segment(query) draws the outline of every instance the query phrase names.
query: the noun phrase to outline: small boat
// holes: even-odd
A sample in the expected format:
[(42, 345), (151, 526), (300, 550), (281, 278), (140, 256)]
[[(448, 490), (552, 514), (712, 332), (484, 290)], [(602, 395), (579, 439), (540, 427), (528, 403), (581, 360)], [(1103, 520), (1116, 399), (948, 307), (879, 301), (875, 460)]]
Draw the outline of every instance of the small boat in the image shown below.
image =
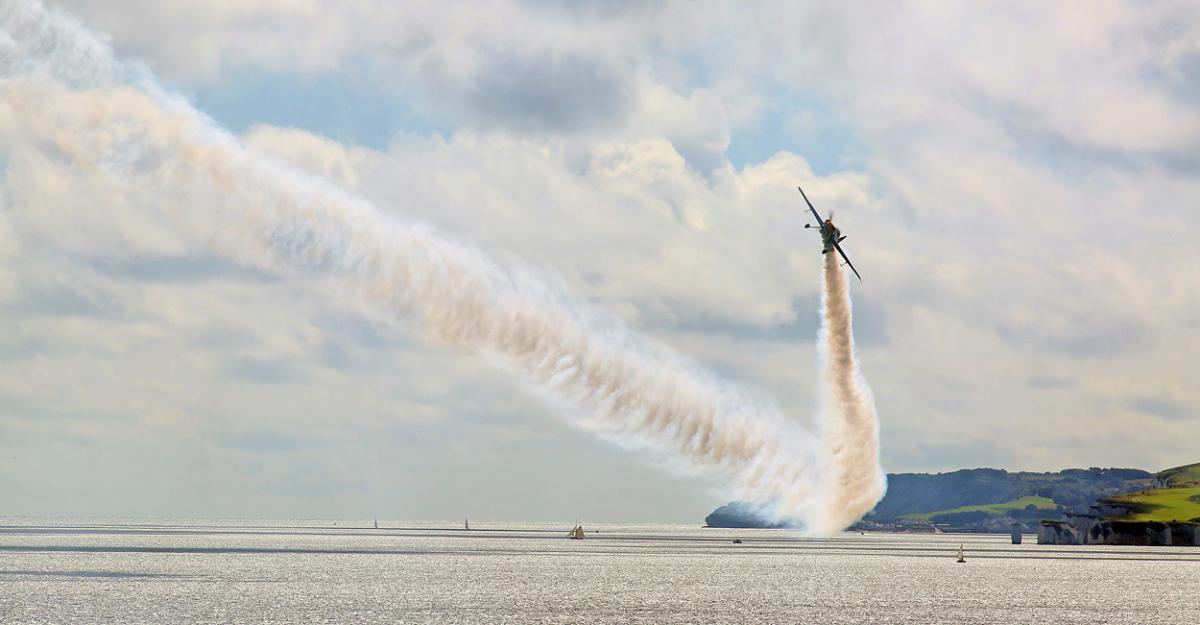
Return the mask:
[(585, 538), (584, 532), (581, 525), (578, 525), (570, 531), (568, 535), (568, 538), (577, 540)]
[(736, 538), (732, 540), (733, 545), (734, 544), (742, 544), (742, 540), (737, 538)]
[(963, 546), (960, 542), (960, 546), (956, 562), (959, 563), (965, 563), (966, 561), (964, 555)]

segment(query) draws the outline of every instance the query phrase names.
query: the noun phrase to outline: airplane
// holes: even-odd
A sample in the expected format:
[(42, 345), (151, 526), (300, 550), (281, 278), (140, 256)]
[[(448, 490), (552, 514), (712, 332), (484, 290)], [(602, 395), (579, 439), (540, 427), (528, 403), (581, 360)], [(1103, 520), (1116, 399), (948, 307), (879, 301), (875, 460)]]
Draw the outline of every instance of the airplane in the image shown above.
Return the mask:
[(802, 189), (798, 187), (806, 203), (817, 221), (817, 225), (805, 224), (805, 229), (815, 227), (819, 229), (823, 239), (824, 248), (822, 254), (836, 250), (862, 283), (861, 276), (854, 267), (845, 253), (840, 246), (839, 243), (846, 238), (839, 229), (835, 227), (832, 221), (832, 211), (827, 219), (822, 220)]

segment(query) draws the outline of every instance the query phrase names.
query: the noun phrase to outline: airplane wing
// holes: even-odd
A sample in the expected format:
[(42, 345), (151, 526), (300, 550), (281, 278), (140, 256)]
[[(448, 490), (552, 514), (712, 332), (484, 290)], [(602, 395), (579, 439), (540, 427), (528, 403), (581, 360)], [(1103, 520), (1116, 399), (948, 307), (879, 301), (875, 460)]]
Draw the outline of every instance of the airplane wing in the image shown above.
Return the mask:
[(837, 242), (834, 242), (833, 245), (839, 254), (845, 259), (846, 263), (862, 283), (861, 276), (854, 267), (845, 253)]
[(818, 228), (821, 227), (823, 223), (822, 219), (804, 193), (802, 189), (798, 186), (803, 198), (810, 209), (816, 220)]

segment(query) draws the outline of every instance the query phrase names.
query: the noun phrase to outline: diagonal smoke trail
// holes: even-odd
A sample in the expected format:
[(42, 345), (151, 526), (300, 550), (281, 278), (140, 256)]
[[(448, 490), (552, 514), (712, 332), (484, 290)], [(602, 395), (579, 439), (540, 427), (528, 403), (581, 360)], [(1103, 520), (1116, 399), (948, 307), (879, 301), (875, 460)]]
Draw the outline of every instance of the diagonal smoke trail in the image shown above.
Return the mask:
[[(841, 490), (858, 471), (837, 469), (849, 456), (821, 451), (822, 441), (809, 430), (664, 349), (633, 335), (621, 323), (599, 315), (522, 267), (500, 267), (475, 250), (455, 243), (425, 226), (390, 218), (363, 200), (249, 150), (183, 100), (161, 87), (143, 67), (116, 62), (109, 45), (70, 19), (47, 10), (34, 0), (0, 2), (0, 106), (21, 121), (23, 133), (44, 151), (130, 191), (153, 188), (173, 200), (163, 209), (185, 229), (202, 233), (218, 252), (236, 261), (287, 274), (319, 275), (331, 279), (367, 313), (396, 323), (414, 319), (431, 339), (489, 354), (531, 382), (533, 389), (581, 426), (632, 448), (646, 449), (668, 467), (717, 479), (737, 498), (772, 503), (774, 514), (803, 521), (813, 532), (833, 533), (870, 509), (876, 499)], [(857, 425), (846, 428), (847, 436), (862, 429)], [(839, 488), (822, 487), (834, 478)]]
[(860, 373), (855, 356), (852, 326), (852, 311), (847, 277), (835, 252), (824, 254), (822, 307), (824, 315), (819, 340), (822, 363), (819, 422), (822, 426), (823, 452), (828, 455), (826, 483), (822, 486), (828, 490), (823, 505), (825, 520), (832, 527), (843, 528), (858, 520), (878, 502), (885, 490), (885, 477), (878, 460), (879, 454), (878, 420), (872, 395)]

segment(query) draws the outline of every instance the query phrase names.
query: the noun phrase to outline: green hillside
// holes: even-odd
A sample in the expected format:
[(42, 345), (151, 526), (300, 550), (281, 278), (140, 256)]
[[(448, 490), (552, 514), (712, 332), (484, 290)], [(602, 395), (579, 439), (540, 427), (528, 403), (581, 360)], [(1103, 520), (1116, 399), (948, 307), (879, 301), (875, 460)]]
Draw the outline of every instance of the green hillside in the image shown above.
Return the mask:
[(1156, 475), (1156, 479), (1171, 488), (1193, 486), (1200, 486), (1200, 463), (1164, 470)]
[(912, 513), (900, 517), (905, 520), (912, 520), (929, 521), (935, 517), (973, 512), (983, 512), (993, 515), (1006, 515), (1016, 512), (1028, 510), (1030, 505), (1037, 510), (1056, 510), (1056, 503), (1049, 498), (1036, 496), (1026, 496), (1012, 501), (994, 504), (970, 505), (932, 512)]
[(1103, 503), (1124, 505), (1132, 509), (1131, 513), (1113, 519), (1124, 521), (1190, 522), (1200, 523), (1200, 463), (1165, 470), (1155, 475), (1155, 483), (1166, 487), (1139, 491), (1107, 498)]
[[(1061, 518), (1063, 513), (1093, 513), (1093, 504), (1111, 501), (1115, 507), (1110, 513), (1128, 515), (1119, 520), (1164, 519), (1186, 521), (1200, 517), (1200, 463), (1166, 470), (1155, 474), (1138, 469), (1108, 468), (1067, 469), (1056, 472), (1019, 472), (982, 468), (931, 474), (910, 473), (888, 474), (886, 495), (860, 523), (862, 529), (906, 531), (918, 526), (934, 525), (948, 531), (1009, 532), (1015, 523), (1028, 531), (1037, 531), (1041, 520)], [(713, 511), (704, 521), (711, 527), (787, 527), (795, 524), (785, 520), (762, 518), (753, 504), (732, 502)]]
[[(992, 469), (972, 469), (936, 474), (889, 474), (887, 493), (869, 518), (881, 521), (896, 519), (932, 520), (936, 517), (963, 517), (973, 519), (989, 516), (1003, 516), (1009, 511), (1021, 513), (1028, 504), (1033, 503), (1037, 509), (1047, 510), (1061, 508), (1083, 513), (1098, 499), (1153, 487), (1155, 475), (1142, 470), (1111, 468), (1091, 468), (1087, 469), (1069, 469), (1054, 473), (1014, 472)], [(1044, 519), (1045, 512), (1031, 516)]]

